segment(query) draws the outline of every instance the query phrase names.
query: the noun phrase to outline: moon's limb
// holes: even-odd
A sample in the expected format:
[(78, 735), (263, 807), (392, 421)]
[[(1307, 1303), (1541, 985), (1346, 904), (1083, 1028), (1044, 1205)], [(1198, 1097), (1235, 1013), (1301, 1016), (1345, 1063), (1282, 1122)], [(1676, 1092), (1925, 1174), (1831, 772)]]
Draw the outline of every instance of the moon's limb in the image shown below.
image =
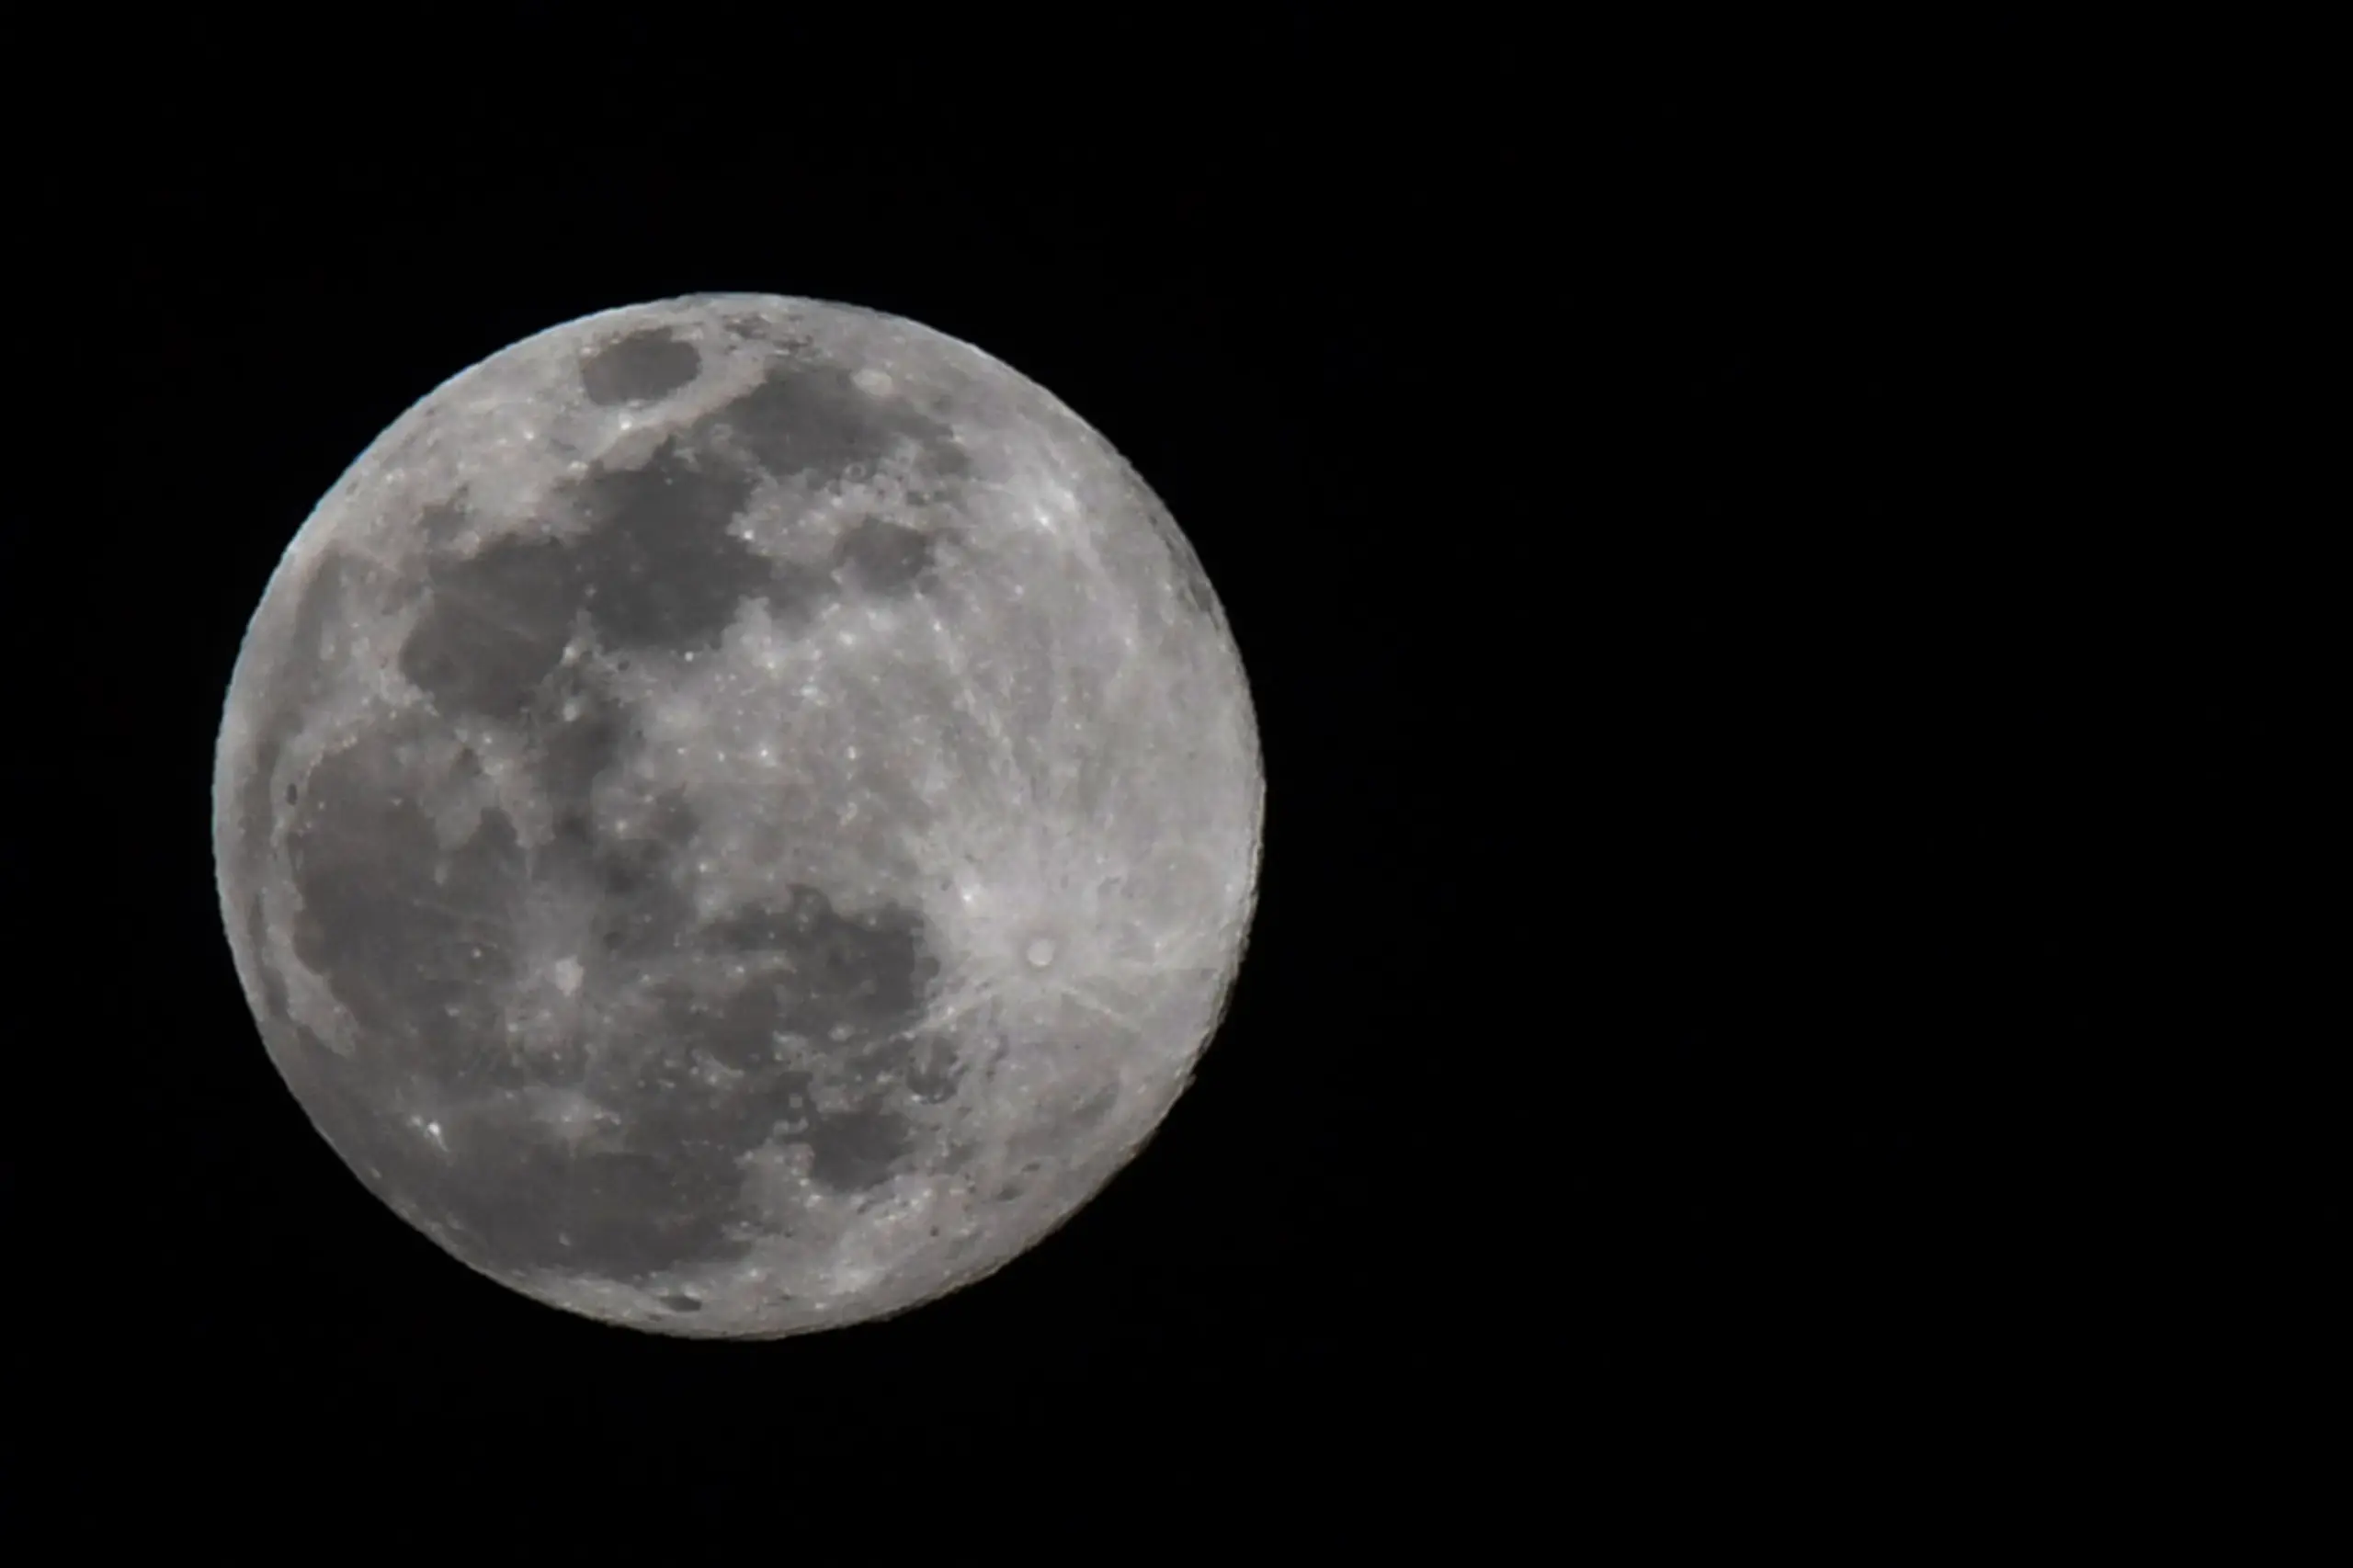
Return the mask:
[(216, 860), (233, 950), (270, 1052), (324, 1136), (378, 1195), (471, 1267), (557, 1306), (667, 1332), (744, 1336), (796, 1333), (906, 1309), (1008, 1262), (1093, 1194), (1165, 1118), (1223, 1009), (1252, 915), (1263, 789), (1248, 689), (1220, 606), (1167, 513), (1102, 438), (1046, 392), (977, 350), (908, 323), (847, 307), (756, 296), (704, 296), (590, 316), (519, 343), (437, 389), (362, 454), (293, 540), (249, 629), (224, 711), (215, 780)]

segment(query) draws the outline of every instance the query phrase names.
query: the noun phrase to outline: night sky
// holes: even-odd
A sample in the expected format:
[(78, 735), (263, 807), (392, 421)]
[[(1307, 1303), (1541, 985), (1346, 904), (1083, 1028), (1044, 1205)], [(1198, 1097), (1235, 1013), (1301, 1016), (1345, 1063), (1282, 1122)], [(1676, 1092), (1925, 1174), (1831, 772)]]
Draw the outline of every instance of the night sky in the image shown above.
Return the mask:
[[(1807, 1432), (1841, 1452), (1893, 1431), (2051, 1428), (2053, 1410), (2115, 1410), (2124, 1262), (2163, 1228), (2230, 1229), (2180, 1159), (2222, 1122), (2176, 1119), (2202, 1070), (2162, 1040), (2263, 1004), (2216, 909), (2254, 900), (2282, 832), (2256, 811), (2280, 736), (2262, 676), (2306, 625), (2268, 608), (2293, 565), (2246, 533), (2154, 523), (2211, 475), (2154, 417), (2193, 343), (2137, 333), (2143, 205), (2154, 179), (2024, 66), (1985, 93), (1933, 93), (1897, 71), (1808, 93), (1707, 74), (1326, 23), (1112, 22), (1017, 42), (974, 23), (792, 32), (495, 6), (461, 26), (385, 16), (349, 35), (182, 21), (141, 29), (132, 63), (78, 76), (88, 109), (33, 142), (19, 200), (42, 205), (35, 318), (90, 384), (35, 415), (78, 477), (55, 498), (36, 459), (0, 563), (16, 669), (63, 700), (55, 742), (12, 745), (13, 781), (58, 795), (10, 845), (12, 883), (58, 889), (19, 948), (17, 1050), (62, 1085), (21, 1099), (8, 1187), (59, 1238), (17, 1281), (44, 1451), (73, 1483), (225, 1474), (232, 1431), (385, 1495), (494, 1501), (545, 1478), (745, 1509), (828, 1468), (894, 1461), (1017, 1490), (1119, 1455), (1316, 1455), (1315, 1466), (1476, 1470), (1492, 1485), (1707, 1448), (1773, 1460)], [(1004, 1275), (901, 1320), (767, 1346), (670, 1342), (573, 1319), (475, 1278), (369, 1197), (312, 1130), (264, 1053), (229, 960), (210, 866), (210, 749), (244, 621), (308, 510), (386, 424), (449, 375), (542, 327), (629, 301), (728, 290), (835, 298), (907, 316), (995, 353), (1076, 408), (1137, 467), (1195, 542), (1252, 675), (1268, 781), (1261, 910), (1226, 1027), (1160, 1137), (1080, 1216)]]

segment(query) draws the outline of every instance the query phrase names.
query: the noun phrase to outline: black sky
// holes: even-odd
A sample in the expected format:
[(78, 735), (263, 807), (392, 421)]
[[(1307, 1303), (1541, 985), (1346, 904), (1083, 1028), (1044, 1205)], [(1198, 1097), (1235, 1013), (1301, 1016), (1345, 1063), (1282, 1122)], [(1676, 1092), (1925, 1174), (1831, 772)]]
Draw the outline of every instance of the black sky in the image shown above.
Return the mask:
[[(144, 40), (135, 74), (101, 74), (30, 163), (79, 362), (105, 375), (61, 422), (87, 478), (8, 541), (11, 624), (70, 699), (68, 759), (18, 752), (19, 781), (63, 787), (75, 826), (16, 845), (22, 875), (69, 891), (27, 1018), (66, 1086), (28, 1108), (22, 1185), (67, 1212), (54, 1320), (25, 1375), (94, 1464), (197, 1466), (229, 1424), (326, 1441), (455, 1496), (500, 1463), (730, 1500), (802, 1460), (1142, 1451), (1165, 1445), (1476, 1455), (1498, 1475), (1542, 1469), (1523, 1431), (1585, 1451), (1665, 1442), (1687, 1418), (1766, 1447), (1783, 1424), (1863, 1432), (1973, 1401), (2023, 1358), (2099, 1355), (2087, 1287), (2161, 1176), (2086, 1153), (2187, 1071), (2112, 1038), (2122, 924), (2185, 892), (2252, 876), (2256, 846), (2186, 828), (2156, 872), (2133, 831), (2153, 777), (2223, 812), (2276, 734), (2218, 649), (2265, 619), (2259, 563), (2124, 515), (2117, 465), (2181, 460), (2118, 414), (2156, 357), (2127, 330), (2131, 181), (2050, 84), (2023, 70), (1997, 96), (1930, 96), (1895, 69), (1812, 95), (1529, 54), (1512, 40), (1372, 37), (1337, 23), (1108, 28), (1021, 47), (972, 37), (703, 32), (528, 7), (513, 24), (369, 40), (199, 29)], [(274, 1076), (244, 1009), (213, 901), (207, 815), (212, 731), (246, 616), (307, 510), (383, 426), (445, 378), (529, 332), (613, 304), (722, 289), (820, 296), (899, 312), (983, 347), (1047, 386), (1108, 435), (1172, 507), (1224, 600), (1254, 681), (1270, 785), (1262, 909), (1234, 1009), (1196, 1085), (1146, 1153), (1069, 1227), (997, 1279), (897, 1322), (765, 1347), (665, 1342), (565, 1318), (475, 1278), (383, 1210), (336, 1163)], [(2223, 983), (2175, 968), (2179, 1019)]]

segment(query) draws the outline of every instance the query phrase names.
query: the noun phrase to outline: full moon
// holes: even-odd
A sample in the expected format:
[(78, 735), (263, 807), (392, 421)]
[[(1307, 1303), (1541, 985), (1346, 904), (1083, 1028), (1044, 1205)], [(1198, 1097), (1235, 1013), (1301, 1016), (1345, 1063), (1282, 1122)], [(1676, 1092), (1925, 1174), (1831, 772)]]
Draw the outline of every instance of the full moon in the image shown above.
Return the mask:
[(707, 295), (623, 308), (551, 327), (464, 370), (417, 403), (362, 453), (294, 535), (254, 612), (225, 699), (213, 781), (215, 871), (231, 950), (267, 1051), (320, 1135), (376, 1198), (472, 1269), (551, 1307), (657, 1333), (735, 1337), (791, 1335), (905, 1312), (1004, 1267), (1089, 1200), (1163, 1123), (1225, 1012), (1256, 902), (1264, 785), (1246, 678), (1220, 603), (1168, 511), (1102, 437), (1048, 392), (983, 351), (912, 322), (842, 304), (761, 295)]

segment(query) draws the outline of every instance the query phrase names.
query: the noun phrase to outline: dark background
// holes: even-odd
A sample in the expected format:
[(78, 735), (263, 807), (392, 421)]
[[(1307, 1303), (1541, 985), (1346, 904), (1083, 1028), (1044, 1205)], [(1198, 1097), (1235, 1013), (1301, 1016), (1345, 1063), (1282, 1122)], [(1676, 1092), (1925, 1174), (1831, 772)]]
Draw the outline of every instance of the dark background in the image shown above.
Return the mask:
[[(2246, 529), (2183, 527), (2215, 463), (2161, 415), (2209, 329), (2183, 313), (2148, 332), (2163, 186), (2215, 176), (2104, 115), (1997, 26), (1998, 74), (1955, 90), (1902, 48), (1819, 90), (1758, 85), (1733, 40), (1648, 62), (1290, 19), (1009, 36), (991, 28), (719, 33), (497, 7), (381, 37), (142, 33), (135, 68), (77, 73), (83, 114), (33, 165), (63, 330), (100, 381), (58, 422), (85, 479), (7, 542), (10, 627), (67, 697), (65, 760), (18, 749), (16, 781), (61, 790), (73, 827), (18, 835), (22, 876), (63, 890), (41, 987), (73, 997), (60, 1092), (26, 1108), (19, 1184), (68, 1219), (22, 1368), (69, 1474), (212, 1474), (228, 1430), (438, 1498), (506, 1491), (517, 1474), (736, 1502), (821, 1461), (976, 1467), (1012, 1486), (1106, 1455), (1381, 1456), (1509, 1491), (1569, 1452), (1628, 1462), (1720, 1443), (1768, 1465), (1805, 1435), (2003, 1431), (2028, 1446), (2116, 1413), (2154, 1231), (2227, 1231), (2195, 1161), (2234, 1110), (2176, 1120), (2212, 1059), (2160, 1043), (2257, 1004), (2215, 908), (2271, 875), (2269, 664), (2311, 627), (2272, 608), (2293, 556)], [(308, 509), (383, 426), (448, 376), (521, 336), (595, 309), (733, 289), (840, 299), (906, 315), (993, 351), (1066, 400), (1136, 463), (1196, 542), (1252, 671), (1269, 782), (1262, 908), (1229, 1023), (1160, 1138), (1091, 1207), (1006, 1273), (901, 1320), (769, 1346), (674, 1343), (573, 1320), (477, 1279), (373, 1201), (315, 1136), (264, 1056), (229, 961), (209, 865), (210, 746), (244, 620)]]

